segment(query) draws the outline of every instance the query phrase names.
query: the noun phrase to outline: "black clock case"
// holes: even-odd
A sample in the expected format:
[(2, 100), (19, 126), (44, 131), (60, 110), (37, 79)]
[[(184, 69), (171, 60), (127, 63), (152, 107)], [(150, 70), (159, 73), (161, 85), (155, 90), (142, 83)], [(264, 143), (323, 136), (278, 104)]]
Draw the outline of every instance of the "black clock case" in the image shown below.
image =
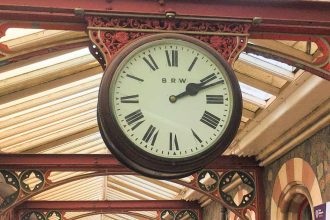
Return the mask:
[[(210, 163), (224, 152), (233, 140), (237, 132), (241, 120), (242, 110), (242, 96), (238, 81), (232, 69), (226, 61), (212, 48), (205, 43), (192, 37), (180, 34), (169, 34), (156, 34), (140, 38), (131, 43), (118, 53), (106, 70), (104, 74), (100, 85), (98, 105), (97, 118), (99, 129), (102, 137), (106, 145), (113, 155), (122, 163), (139, 174), (150, 177), (160, 179), (172, 179), (185, 177), (201, 169)], [(171, 159), (156, 156), (142, 150), (127, 138), (117, 123), (111, 109), (109, 101), (110, 101), (109, 93), (111, 81), (117, 68), (125, 57), (137, 48), (149, 42), (163, 39), (178, 39), (190, 42), (201, 47), (210, 53), (217, 59), (227, 72), (229, 81), (231, 85), (234, 99), (233, 102), (233, 113), (230, 118), (228, 126), (223, 134), (213, 146), (199, 154), (190, 157), (179, 159)]]

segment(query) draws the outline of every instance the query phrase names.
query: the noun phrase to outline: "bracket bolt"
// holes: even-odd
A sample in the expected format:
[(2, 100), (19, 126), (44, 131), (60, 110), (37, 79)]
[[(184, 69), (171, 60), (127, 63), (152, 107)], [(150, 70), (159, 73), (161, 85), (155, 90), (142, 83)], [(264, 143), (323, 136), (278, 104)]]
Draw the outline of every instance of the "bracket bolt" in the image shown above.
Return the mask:
[(166, 18), (172, 19), (175, 18), (176, 14), (175, 12), (166, 12), (165, 14)]

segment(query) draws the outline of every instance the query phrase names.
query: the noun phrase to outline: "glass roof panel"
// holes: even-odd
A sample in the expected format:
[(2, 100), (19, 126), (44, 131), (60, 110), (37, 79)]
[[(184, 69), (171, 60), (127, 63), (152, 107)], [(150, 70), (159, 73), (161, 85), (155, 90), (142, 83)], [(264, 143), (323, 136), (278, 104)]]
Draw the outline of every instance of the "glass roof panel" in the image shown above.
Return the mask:
[(285, 63), (283, 63), (279, 61), (263, 57), (263, 56), (256, 55), (254, 54), (250, 54), (249, 52), (249, 56), (251, 56), (261, 60), (272, 64), (286, 70), (291, 72), (295, 71), (296, 67), (289, 65)]
[(0, 80), (8, 79), (9, 78), (24, 74), (25, 73), (33, 71), (47, 67), (53, 65), (63, 62), (90, 54), (89, 50), (86, 46), (86, 48), (75, 50), (72, 52), (67, 53), (48, 59), (33, 63), (14, 69), (0, 73)]
[(43, 29), (36, 29), (18, 28), (10, 28), (6, 30), (5, 36), (4, 36), (0, 38), (0, 43), (3, 42), (14, 39), (25, 36), (35, 33), (43, 31)]
[(273, 95), (258, 89), (254, 87), (248, 85), (241, 82), (239, 82), (241, 90), (242, 90), (242, 92), (253, 96), (263, 100), (266, 101), (270, 99)]

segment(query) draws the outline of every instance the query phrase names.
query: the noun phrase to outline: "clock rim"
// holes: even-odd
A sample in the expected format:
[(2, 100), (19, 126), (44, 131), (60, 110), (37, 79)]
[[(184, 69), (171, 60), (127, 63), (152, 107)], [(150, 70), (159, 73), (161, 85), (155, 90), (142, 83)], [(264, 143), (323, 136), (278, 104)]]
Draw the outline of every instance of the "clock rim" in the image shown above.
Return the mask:
[[(106, 70), (104, 74), (100, 85), (97, 117), (101, 135), (108, 149), (115, 155), (118, 160), (130, 168), (137, 172), (147, 176), (166, 179), (186, 176), (191, 174), (202, 168), (224, 152), (234, 138), (240, 123), (242, 111), (242, 97), (238, 81), (232, 69), (222, 56), (219, 55), (217, 51), (205, 43), (195, 38), (186, 35), (169, 33), (162, 33), (142, 37), (137, 39), (118, 52)], [(162, 40), (163, 39), (173, 39), (186, 41), (196, 45), (202, 48), (208, 52), (216, 59), (226, 72), (228, 83), (232, 90), (233, 100), (232, 112), (228, 122), (228, 126), (224, 131), (219, 139), (205, 150), (198, 154), (183, 158), (166, 158), (157, 156), (143, 150), (131, 141), (125, 134), (120, 127), (112, 110), (110, 100), (111, 96), (109, 92), (111, 83), (114, 77), (116, 71), (123, 59), (136, 49), (143, 45), (152, 41)], [(131, 157), (136, 158), (136, 160), (131, 159)]]

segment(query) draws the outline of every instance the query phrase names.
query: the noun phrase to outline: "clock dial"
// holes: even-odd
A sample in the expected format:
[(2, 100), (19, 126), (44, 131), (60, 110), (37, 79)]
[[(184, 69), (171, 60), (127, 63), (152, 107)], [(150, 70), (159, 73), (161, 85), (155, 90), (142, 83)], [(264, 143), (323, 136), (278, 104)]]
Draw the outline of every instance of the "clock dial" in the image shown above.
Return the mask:
[(103, 76), (100, 87), (98, 107), (98, 123), (103, 140), (112, 153), (123, 163), (132, 169), (144, 175), (157, 178), (168, 179), (186, 176), (200, 169), (217, 157), (228, 147), (235, 135), (241, 119), (242, 103), (241, 94), (237, 80), (228, 64), (215, 51), (200, 41), (192, 37), (176, 34), (155, 34), (137, 40), (130, 44), (115, 57)]
[(159, 157), (168, 158), (184, 158), (196, 155), (206, 150), (217, 142), (227, 127), (232, 113), (233, 105), (232, 91), (225, 70), (211, 54), (202, 48), (186, 41), (174, 39), (168, 39), (150, 42), (131, 52), (121, 63), (117, 69), (110, 87), (109, 94), (112, 111), (120, 128), (130, 140), (134, 144), (142, 150)]

